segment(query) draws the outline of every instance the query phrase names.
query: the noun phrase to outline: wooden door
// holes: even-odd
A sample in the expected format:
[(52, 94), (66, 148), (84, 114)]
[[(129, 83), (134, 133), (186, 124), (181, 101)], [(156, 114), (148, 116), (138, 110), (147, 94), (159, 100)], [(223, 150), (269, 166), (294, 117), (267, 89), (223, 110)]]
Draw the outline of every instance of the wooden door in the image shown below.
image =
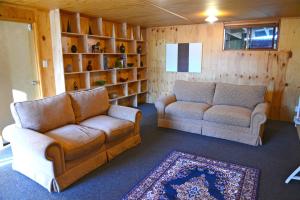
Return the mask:
[(34, 32), (32, 29), (30, 24), (5, 21), (0, 21), (0, 92), (0, 134), (5, 126), (13, 122), (9, 108), (9, 104), (13, 102), (37, 99), (41, 96), (40, 82), (38, 76), (36, 56), (34, 38)]

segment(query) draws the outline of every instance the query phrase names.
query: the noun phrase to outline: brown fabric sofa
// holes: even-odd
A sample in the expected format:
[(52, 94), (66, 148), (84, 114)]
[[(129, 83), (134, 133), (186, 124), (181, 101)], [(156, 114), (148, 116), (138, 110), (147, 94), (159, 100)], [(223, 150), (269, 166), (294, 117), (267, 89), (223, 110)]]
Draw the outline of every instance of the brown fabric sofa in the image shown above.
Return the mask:
[(140, 131), (141, 112), (137, 109), (109, 104), (108, 94), (105, 88), (98, 88), (93, 90), (77, 92), (70, 94), (63, 94), (39, 100), (16, 103), (11, 103), (11, 108), (15, 123), (5, 128), (3, 133), (6, 140), (10, 141), (13, 154), (13, 169), (27, 176), (49, 190), (59, 192), (86, 174), (107, 162), (126, 150), (135, 146), (141, 142)]
[(267, 117), (269, 106), (264, 100), (266, 90), (266, 86), (257, 86), (237, 85), (222, 83), (196, 82), (192, 82), (177, 80), (174, 87), (174, 94), (159, 98), (155, 103), (158, 113), (158, 127), (171, 128), (194, 133), (230, 140), (252, 145), (261, 145), (263, 135), (264, 127)]

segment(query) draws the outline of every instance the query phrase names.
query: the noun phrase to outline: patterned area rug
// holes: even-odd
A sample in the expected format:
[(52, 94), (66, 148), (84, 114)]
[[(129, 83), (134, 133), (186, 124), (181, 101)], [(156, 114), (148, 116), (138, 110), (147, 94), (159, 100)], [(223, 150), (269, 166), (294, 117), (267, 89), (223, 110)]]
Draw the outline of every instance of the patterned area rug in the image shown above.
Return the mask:
[(164, 200), (174, 199), (187, 200), (253, 200), (257, 199), (257, 193), (259, 177), (259, 170), (252, 168), (230, 163), (210, 159), (203, 157), (181, 152), (174, 151), (154, 170), (128, 193), (123, 199), (127, 200), (145, 199), (149, 200), (151, 199)]

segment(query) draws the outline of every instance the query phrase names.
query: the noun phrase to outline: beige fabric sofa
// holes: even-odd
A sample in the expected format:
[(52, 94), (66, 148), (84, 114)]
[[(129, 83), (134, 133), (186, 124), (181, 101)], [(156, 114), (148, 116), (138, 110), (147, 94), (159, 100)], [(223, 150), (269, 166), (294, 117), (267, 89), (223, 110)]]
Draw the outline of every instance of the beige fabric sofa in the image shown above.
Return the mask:
[(77, 92), (70, 94), (63, 94), (39, 100), (16, 103), (11, 103), (11, 109), (15, 122), (15, 124), (9, 126), (4, 129), (4, 138), (12, 143), (13, 161), (12, 165), (13, 169), (25, 175), (38, 183), (50, 191), (54, 191), (59, 192), (86, 174), (107, 162), (124, 151), (135, 146), (141, 142), (140, 131), (141, 112), (137, 109), (109, 104), (108, 94), (105, 88), (98, 88), (93, 90)]
[(264, 125), (266, 121), (269, 108), (268, 103), (264, 101), (266, 89), (264, 86), (258, 86), (236, 85), (223, 83), (191, 82), (176, 80), (174, 88), (174, 94), (159, 98), (155, 103), (158, 113), (158, 127), (171, 128), (189, 132), (230, 140), (253, 145), (261, 145), (264, 129)]

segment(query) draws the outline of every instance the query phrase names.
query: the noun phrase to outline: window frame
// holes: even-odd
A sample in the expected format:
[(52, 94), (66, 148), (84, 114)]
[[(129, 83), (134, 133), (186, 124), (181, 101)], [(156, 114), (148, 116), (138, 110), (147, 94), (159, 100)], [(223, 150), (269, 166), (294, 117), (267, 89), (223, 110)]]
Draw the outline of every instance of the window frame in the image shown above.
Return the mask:
[[(225, 51), (278, 51), (279, 42), (280, 34), (280, 20), (272, 20), (270, 21), (245, 21), (233, 22), (223, 23), (223, 45), (222, 50)], [(252, 32), (252, 28), (263, 27), (269, 27), (273, 27), (273, 31), (275, 32), (277, 26), (277, 41), (275, 44), (275, 34), (273, 34), (272, 43), (272, 48), (249, 48), (251, 39)], [(225, 29), (228, 28), (247, 28), (247, 39), (246, 43), (245, 48), (241, 49), (226, 49), (225, 46), (225, 39), (226, 33)], [(275, 46), (276, 44), (276, 48), (274, 48)]]

